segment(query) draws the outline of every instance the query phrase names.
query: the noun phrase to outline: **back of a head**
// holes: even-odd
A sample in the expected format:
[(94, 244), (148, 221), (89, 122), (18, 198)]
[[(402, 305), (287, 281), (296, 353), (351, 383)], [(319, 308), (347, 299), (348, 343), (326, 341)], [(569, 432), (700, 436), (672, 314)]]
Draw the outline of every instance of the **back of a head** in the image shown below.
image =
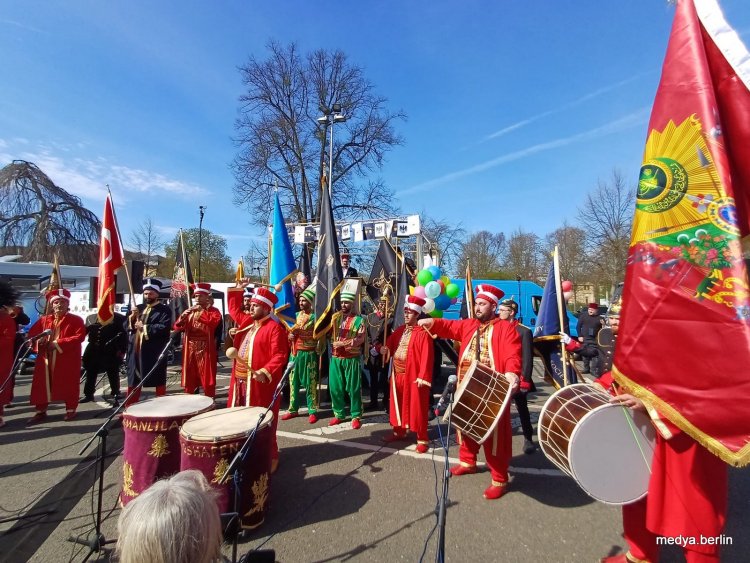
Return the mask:
[(207, 563), (220, 559), (222, 536), (219, 514), (214, 492), (201, 472), (192, 470), (181, 472), (170, 478), (157, 482), (126, 506), (118, 521), (118, 537), (117, 552), (122, 563)]

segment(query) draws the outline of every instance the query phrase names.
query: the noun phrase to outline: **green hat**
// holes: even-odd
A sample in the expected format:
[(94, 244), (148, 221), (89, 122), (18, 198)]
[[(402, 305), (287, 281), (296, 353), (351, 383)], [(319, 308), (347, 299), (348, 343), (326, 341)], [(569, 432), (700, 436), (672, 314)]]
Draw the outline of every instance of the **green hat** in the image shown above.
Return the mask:
[(301, 296), (311, 303), (313, 303), (315, 298), (315, 292), (314, 288), (309, 287), (302, 291)]
[(354, 302), (357, 296), (353, 293), (347, 292), (341, 292), (340, 297), (341, 301), (348, 302)]

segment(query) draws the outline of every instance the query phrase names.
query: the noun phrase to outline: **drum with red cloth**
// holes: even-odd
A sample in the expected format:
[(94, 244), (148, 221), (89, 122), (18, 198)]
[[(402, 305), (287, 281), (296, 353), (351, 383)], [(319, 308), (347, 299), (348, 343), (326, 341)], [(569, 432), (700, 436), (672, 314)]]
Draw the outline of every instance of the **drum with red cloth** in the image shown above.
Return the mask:
[[(258, 407), (233, 407), (199, 415), (186, 422), (180, 430), (181, 460), (181, 470), (195, 469), (201, 471), (209, 482), (219, 493), (218, 502), (220, 513), (233, 512), (234, 498), (233, 475), (224, 484), (220, 481), (233, 459), (257, 424), (265, 409)], [(256, 528), (263, 523), (268, 505), (273, 435), (272, 425), (273, 413), (269, 412), (261, 423), (251, 449), (240, 469), (241, 479), (241, 488), (239, 513), (242, 527), (246, 529)]]
[(122, 505), (126, 504), (141, 493), (157, 480), (177, 473), (180, 469), (180, 455), (179, 430), (185, 421), (196, 415), (213, 409), (214, 403), (212, 399), (204, 396), (179, 394), (159, 397), (134, 404), (125, 411), (122, 421), (124, 432)]

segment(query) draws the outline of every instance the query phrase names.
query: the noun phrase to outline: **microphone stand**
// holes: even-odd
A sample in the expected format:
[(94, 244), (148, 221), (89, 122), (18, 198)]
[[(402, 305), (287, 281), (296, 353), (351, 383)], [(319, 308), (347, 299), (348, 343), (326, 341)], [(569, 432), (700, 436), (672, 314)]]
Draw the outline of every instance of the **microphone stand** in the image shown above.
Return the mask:
[(289, 374), (295, 365), (293, 361), (285, 370), (280, 381), (275, 390), (271, 402), (260, 415), (254, 428), (249, 434), (220, 479), (218, 483), (225, 483), (229, 475), (232, 475), (234, 488), (233, 507), (233, 512), (228, 514), (231, 518), (227, 525), (227, 529), (234, 531), (232, 541), (232, 563), (237, 563), (238, 535), (238, 522), (240, 514), (242, 487), (241, 488), (242, 474), (241, 469), (253, 445), (260, 426), (274, 406), (286, 386)]
[(437, 560), (441, 563), (445, 561), (445, 540), (446, 520), (449, 490), (450, 468), (449, 452), (450, 446), (450, 434), (452, 418), (452, 405), (455, 391), (455, 387), (449, 394), (449, 402), (448, 423), (446, 435), (446, 439), (443, 445), (444, 449), (444, 468), (442, 488), (442, 493), (437, 507), (439, 532), (438, 541)]
[[(0, 394), (12, 380), (14, 374), (23, 360), (28, 356), (32, 349), (30, 340), (25, 340), (21, 345), (15, 355), (11, 369), (8, 374), (0, 385)], [(25, 351), (21, 352), (25, 346)]]
[(166, 357), (169, 350), (174, 344), (172, 337), (161, 352), (152, 368), (131, 391), (123, 402), (118, 405), (102, 425), (91, 437), (77, 454), (82, 456), (96, 438), (99, 438), (99, 444), (97, 449), (98, 477), (95, 472), (95, 479), (98, 483), (97, 511), (94, 532), (84, 540), (70, 535), (67, 541), (89, 547), (89, 552), (83, 561), (87, 561), (93, 554), (101, 551), (104, 545), (117, 542), (114, 540), (106, 540), (101, 531), (103, 495), (104, 485), (103, 481), (105, 468), (105, 459), (107, 455), (107, 437), (109, 433), (108, 427), (114, 418), (141, 388)]

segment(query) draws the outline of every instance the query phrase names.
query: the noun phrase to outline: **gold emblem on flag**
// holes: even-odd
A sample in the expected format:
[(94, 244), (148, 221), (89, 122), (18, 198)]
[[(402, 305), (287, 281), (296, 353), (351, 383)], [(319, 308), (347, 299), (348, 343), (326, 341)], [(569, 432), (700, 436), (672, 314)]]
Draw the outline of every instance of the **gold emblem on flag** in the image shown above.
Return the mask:
[(169, 454), (168, 443), (166, 437), (162, 434), (158, 434), (154, 439), (150, 449), (147, 453), (148, 455), (159, 458)]
[(138, 496), (138, 493), (133, 490), (134, 479), (132, 466), (127, 462), (123, 462), (123, 491), (127, 496), (134, 497)]

